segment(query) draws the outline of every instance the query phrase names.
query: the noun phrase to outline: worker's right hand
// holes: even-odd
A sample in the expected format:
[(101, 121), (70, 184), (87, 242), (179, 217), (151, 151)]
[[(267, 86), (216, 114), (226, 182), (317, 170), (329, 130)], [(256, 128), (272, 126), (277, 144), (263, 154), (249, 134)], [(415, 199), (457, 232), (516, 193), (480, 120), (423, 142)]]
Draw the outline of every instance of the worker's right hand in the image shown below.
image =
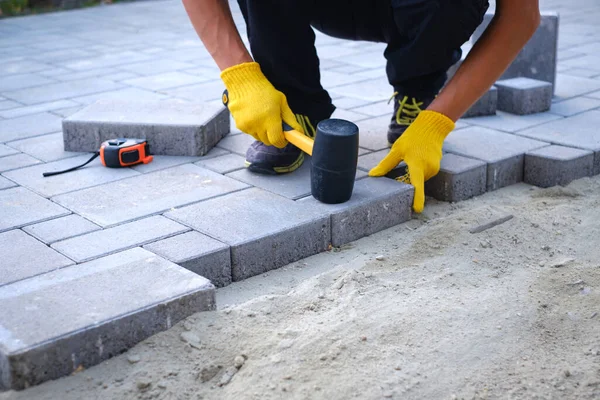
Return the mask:
[(287, 143), (283, 133), (282, 120), (299, 132), (304, 133), (302, 128), (298, 123), (292, 111), (288, 105), (285, 95), (274, 87), (263, 74), (258, 63), (254, 62), (248, 62), (229, 67), (221, 72), (221, 77), (228, 92), (226, 102), (238, 129), (252, 136), (265, 144), (283, 148)]

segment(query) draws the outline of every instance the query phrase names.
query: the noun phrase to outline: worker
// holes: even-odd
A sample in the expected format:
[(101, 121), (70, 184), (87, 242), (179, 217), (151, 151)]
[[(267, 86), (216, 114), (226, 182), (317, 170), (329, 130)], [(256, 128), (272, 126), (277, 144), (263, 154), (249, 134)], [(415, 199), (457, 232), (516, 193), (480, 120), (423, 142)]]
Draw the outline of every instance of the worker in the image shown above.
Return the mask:
[(290, 173), (303, 163), (303, 153), (284, 138), (281, 121), (310, 137), (314, 137), (317, 123), (331, 116), (335, 109), (331, 98), (320, 82), (319, 60), (315, 46), (315, 29), (329, 36), (344, 39), (385, 43), (386, 75), (394, 91), (394, 108), (386, 136), (392, 150), (369, 172), (369, 176), (383, 176), (404, 160), (407, 164), (410, 182), (415, 188), (413, 210), (421, 212), (425, 203), (424, 182), (439, 173), (443, 141), (454, 128), (456, 122), (500, 77), (534, 33), (540, 22), (539, 0), (496, 0), (495, 15), (488, 27), (448, 83), (446, 71), (462, 57), (461, 48), (480, 24), (490, 4), (485, 0), (237, 0), (246, 24), (251, 54), (245, 46), (235, 25), (227, 0), (183, 0), (184, 7), (197, 33), (221, 71), (220, 76), (228, 93), (228, 106), (237, 127), (257, 140), (247, 149), (246, 164), (252, 172), (275, 174)]

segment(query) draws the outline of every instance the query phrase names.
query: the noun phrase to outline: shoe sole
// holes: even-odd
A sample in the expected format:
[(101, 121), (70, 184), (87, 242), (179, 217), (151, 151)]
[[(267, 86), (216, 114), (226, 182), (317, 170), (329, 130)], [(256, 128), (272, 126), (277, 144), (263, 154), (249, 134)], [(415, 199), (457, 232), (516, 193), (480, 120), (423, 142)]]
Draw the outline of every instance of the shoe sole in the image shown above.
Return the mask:
[(268, 165), (259, 163), (251, 163), (245, 159), (245, 165), (248, 170), (254, 173), (262, 174), (267, 175), (276, 175), (288, 173), (292, 172), (299, 168), (303, 164), (304, 160), (304, 153), (301, 152), (299, 156), (294, 163), (288, 166), (282, 167), (272, 167)]

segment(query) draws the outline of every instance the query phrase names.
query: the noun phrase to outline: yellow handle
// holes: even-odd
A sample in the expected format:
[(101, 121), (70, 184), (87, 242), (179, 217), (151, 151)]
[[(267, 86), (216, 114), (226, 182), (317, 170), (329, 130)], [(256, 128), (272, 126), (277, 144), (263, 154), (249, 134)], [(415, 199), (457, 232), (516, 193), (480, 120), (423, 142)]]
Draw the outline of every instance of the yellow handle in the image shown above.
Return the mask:
[(285, 130), (284, 135), (287, 141), (293, 144), (300, 149), (306, 153), (312, 156), (314, 141), (310, 138), (303, 134), (295, 130)]

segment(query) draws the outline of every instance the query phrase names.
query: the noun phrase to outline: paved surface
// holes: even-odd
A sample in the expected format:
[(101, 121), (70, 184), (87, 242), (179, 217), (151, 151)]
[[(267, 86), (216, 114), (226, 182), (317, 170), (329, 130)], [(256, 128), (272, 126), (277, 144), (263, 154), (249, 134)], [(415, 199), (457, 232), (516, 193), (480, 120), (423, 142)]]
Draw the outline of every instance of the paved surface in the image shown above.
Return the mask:
[[(42, 179), (42, 172), (66, 168), (86, 160), (88, 155), (63, 150), (61, 120), (100, 99), (183, 100), (219, 104), (223, 87), (217, 69), (191, 27), (180, 1), (149, 1), (4, 20), (0, 20), (0, 254), (9, 254), (0, 261), (0, 301), (12, 304), (0, 327), (0, 386), (21, 387), (41, 381), (48, 365), (39, 365), (41, 348), (56, 343), (55, 354), (84, 340), (101, 340), (69, 361), (71, 369), (96, 362), (192, 312), (211, 309), (214, 286), (194, 280), (200, 273), (219, 287), (326, 249), (330, 242), (337, 246), (409, 219), (412, 188), (388, 179), (375, 182), (364, 175), (386, 152), (385, 130), (392, 107), (387, 101), (393, 91), (385, 79), (383, 44), (345, 42), (317, 34), (323, 81), (338, 108), (334, 116), (356, 122), (361, 131), (357, 199), (342, 207), (321, 207), (305, 197), (310, 193), (308, 164), (290, 177), (258, 177), (243, 171), (243, 156), (252, 139), (235, 129), (205, 157), (157, 156), (151, 164), (118, 170), (104, 168), (97, 162), (67, 175)], [(456, 201), (523, 180), (548, 185), (556, 174), (561, 183), (588, 173), (600, 174), (600, 89), (600, 7), (595, 0), (553, 1), (542, 1), (543, 9), (560, 12), (557, 75), (550, 111), (523, 116), (500, 112), (495, 115), (461, 120), (447, 141), (441, 175), (428, 184), (428, 193), (440, 199)], [(19, 338), (20, 315), (31, 307), (38, 307), (35, 316), (64, 312), (65, 318), (92, 312), (77, 327), (63, 326), (60, 332), (49, 329), (27, 339), (26, 346), (8, 346)], [(122, 263), (129, 259), (150, 263), (170, 272), (169, 279), (182, 283), (164, 291), (124, 283), (128, 270), (134, 282), (144, 268)], [(137, 300), (130, 308), (105, 306), (91, 312), (89, 298), (102, 299), (95, 291), (102, 290), (105, 297)], [(154, 327), (145, 326), (152, 312), (161, 301), (167, 309)], [(102, 336), (71, 334), (93, 320)], [(134, 339), (122, 341), (117, 332), (132, 323), (139, 328)], [(260, 201), (276, 203), (276, 216), (260, 210)], [(63, 297), (73, 279), (82, 280), (82, 287)], [(241, 15), (234, 6), (234, 17), (244, 33)], [(31, 373), (8, 370), (15, 362)], [(547, 174), (548, 160), (555, 160), (553, 174)], [(106, 282), (112, 268), (117, 283)], [(101, 345), (107, 334), (117, 341)], [(161, 279), (159, 275), (147, 275), (144, 280)], [(182, 299), (168, 314), (174, 299)], [(89, 267), (91, 273), (76, 272)]]

